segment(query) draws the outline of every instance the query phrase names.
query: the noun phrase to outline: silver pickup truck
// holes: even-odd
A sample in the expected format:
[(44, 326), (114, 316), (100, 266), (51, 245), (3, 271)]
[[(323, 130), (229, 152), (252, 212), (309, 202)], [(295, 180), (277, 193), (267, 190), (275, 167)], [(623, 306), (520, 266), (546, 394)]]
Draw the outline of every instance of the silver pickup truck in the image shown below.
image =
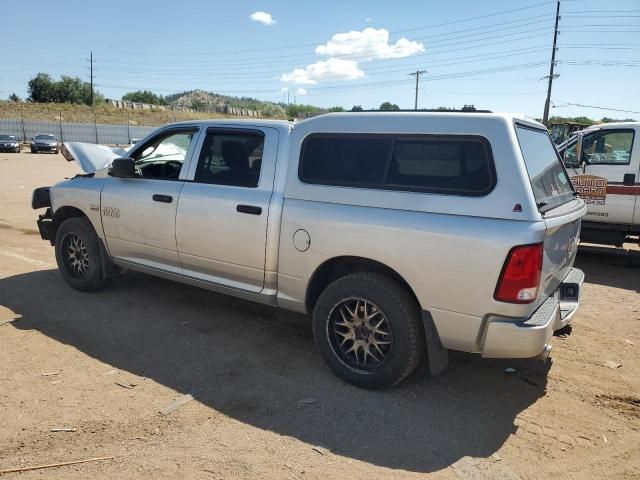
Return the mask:
[(448, 348), (477, 353), (490, 358), (547, 358), (553, 333), (569, 324), (577, 309), (583, 273), (573, 267), (585, 204), (576, 194), (544, 125), (506, 115), (471, 113), (397, 113), (332, 113), (296, 123), (281, 121), (198, 121), (168, 125), (140, 140), (128, 153), (90, 144), (68, 143), (62, 148), (66, 159), (78, 161), (85, 174), (33, 192), (33, 209), (48, 208), (37, 222), (43, 238), (53, 243), (61, 276), (75, 289), (94, 292), (126, 270), (140, 271), (262, 303), (312, 315), (312, 327), (317, 346), (330, 367), (347, 382), (366, 388), (389, 387), (409, 375), (424, 357), (433, 375), (446, 368)]

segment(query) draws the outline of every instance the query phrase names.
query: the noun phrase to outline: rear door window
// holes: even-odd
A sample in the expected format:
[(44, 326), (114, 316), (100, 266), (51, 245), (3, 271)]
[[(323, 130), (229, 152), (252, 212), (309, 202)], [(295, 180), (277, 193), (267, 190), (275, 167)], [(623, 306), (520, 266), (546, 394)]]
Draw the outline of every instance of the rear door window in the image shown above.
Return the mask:
[(543, 130), (517, 125), (516, 132), (529, 177), (536, 202), (540, 211), (545, 212), (574, 198), (575, 194), (573, 187), (548, 133)]
[(254, 188), (258, 186), (264, 146), (264, 136), (262, 132), (256, 131), (237, 131), (209, 130), (205, 137), (198, 161), (194, 181), (198, 183), (202, 183), (240, 187)]

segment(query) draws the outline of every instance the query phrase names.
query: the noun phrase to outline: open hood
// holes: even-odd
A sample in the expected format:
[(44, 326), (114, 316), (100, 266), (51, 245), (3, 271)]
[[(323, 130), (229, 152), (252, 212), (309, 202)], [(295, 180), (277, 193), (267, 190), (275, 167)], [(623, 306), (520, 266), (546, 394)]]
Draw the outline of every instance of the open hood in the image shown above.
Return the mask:
[(67, 161), (76, 161), (84, 173), (93, 173), (109, 166), (114, 159), (128, 156), (127, 152), (121, 148), (80, 142), (64, 142), (61, 151), (62, 154)]

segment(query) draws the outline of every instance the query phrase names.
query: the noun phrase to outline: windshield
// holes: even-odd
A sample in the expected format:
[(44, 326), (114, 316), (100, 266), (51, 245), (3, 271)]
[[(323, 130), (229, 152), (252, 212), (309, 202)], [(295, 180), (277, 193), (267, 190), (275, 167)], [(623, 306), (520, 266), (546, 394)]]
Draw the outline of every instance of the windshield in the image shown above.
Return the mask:
[(55, 137), (52, 135), (38, 135), (34, 138), (37, 140), (50, 141), (55, 141)]
[(0, 135), (0, 141), (15, 141), (18, 139), (14, 136), (10, 135)]
[(547, 211), (572, 199), (575, 195), (572, 185), (549, 136), (546, 131), (517, 125), (516, 131), (538, 208), (542, 212)]

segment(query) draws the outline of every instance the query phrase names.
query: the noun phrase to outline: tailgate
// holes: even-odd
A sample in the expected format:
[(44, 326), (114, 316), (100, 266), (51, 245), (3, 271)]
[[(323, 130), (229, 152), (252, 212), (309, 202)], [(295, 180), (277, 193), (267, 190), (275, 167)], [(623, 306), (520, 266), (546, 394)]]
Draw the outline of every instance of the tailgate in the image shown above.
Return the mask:
[(577, 251), (580, 233), (581, 218), (586, 212), (586, 205), (582, 200), (576, 199), (561, 206), (547, 212), (544, 216), (546, 227), (544, 242), (544, 253), (539, 294), (539, 300), (543, 301), (555, 292), (559, 285), (569, 273), (573, 265)]

